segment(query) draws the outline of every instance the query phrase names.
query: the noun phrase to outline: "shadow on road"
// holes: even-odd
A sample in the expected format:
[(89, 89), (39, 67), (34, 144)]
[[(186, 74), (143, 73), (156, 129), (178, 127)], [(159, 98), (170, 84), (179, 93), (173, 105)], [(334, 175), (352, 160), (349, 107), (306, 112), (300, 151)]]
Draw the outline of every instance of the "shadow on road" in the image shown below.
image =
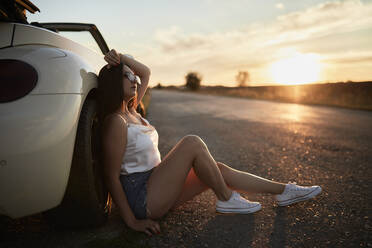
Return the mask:
[[(222, 215), (218, 215), (214, 218), (205, 226), (204, 231), (200, 233), (200, 240), (203, 243), (208, 245), (208, 247), (251, 247), (255, 231), (255, 220), (253, 214), (249, 215), (241, 215), (237, 214), (235, 215), (226, 214)], [(201, 244), (194, 244), (196, 248)]]
[(273, 232), (271, 234), (269, 240), (269, 247), (283, 247), (285, 246), (288, 229), (287, 214), (287, 209), (283, 207), (280, 207), (276, 208), (276, 216), (274, 220)]

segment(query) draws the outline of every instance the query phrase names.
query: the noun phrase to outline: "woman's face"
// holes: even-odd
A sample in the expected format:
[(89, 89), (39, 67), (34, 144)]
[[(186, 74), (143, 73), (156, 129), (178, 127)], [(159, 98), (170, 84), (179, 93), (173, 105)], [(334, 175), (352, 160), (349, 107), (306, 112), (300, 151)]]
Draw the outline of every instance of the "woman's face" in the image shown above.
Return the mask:
[(133, 98), (136, 94), (137, 88), (137, 84), (135, 80), (131, 81), (130, 82), (129, 78), (133, 78), (133, 75), (135, 78), (135, 75), (131, 69), (128, 66), (124, 65), (123, 66), (123, 79), (122, 83), (123, 83), (124, 96), (124, 100), (127, 101), (128, 101)]

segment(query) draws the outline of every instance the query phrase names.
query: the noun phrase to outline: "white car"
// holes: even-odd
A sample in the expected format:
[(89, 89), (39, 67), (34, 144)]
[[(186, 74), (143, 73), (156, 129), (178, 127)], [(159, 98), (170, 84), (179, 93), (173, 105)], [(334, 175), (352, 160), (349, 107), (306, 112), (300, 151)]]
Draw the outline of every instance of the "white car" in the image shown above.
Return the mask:
[(25, 9), (32, 13), (40, 10), (27, 0), (2, 0), (0, 4), (0, 157), (0, 215), (17, 218), (42, 212), (50, 219), (59, 225), (72, 226), (96, 225), (101, 224), (106, 220), (111, 207), (110, 197), (104, 186), (101, 173), (102, 167), (100, 156), (99, 128), (97, 120), (97, 76), (101, 67), (105, 65), (104, 56), (58, 34), (59, 31), (90, 31), (104, 55), (110, 50), (94, 24), (68, 23), (27, 23), (25, 16)]

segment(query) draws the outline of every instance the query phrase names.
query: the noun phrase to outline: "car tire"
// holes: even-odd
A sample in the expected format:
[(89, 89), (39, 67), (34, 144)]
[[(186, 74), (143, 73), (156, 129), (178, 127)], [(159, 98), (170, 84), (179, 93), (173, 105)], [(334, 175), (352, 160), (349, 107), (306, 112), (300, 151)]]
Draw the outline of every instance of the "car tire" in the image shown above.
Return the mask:
[(49, 221), (59, 227), (80, 227), (97, 226), (101, 225), (106, 221), (111, 210), (111, 198), (104, 184), (103, 177), (103, 167), (101, 162), (100, 129), (98, 119), (96, 101), (93, 99), (87, 99), (82, 108), (78, 125), (72, 162), (68, 183), (62, 203), (55, 208), (44, 213)]

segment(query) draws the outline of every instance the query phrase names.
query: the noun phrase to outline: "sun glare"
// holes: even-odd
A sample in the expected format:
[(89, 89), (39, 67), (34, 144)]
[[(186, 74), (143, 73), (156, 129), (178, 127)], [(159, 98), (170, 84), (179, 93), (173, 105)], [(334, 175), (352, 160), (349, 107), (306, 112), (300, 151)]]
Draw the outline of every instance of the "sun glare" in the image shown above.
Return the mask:
[(311, 83), (315, 82), (319, 80), (319, 74), (321, 67), (318, 56), (314, 54), (298, 54), (298, 55), (285, 59), (275, 62), (271, 65), (270, 69), (273, 79), (277, 83), (290, 85), (293, 84), (300, 84)]

